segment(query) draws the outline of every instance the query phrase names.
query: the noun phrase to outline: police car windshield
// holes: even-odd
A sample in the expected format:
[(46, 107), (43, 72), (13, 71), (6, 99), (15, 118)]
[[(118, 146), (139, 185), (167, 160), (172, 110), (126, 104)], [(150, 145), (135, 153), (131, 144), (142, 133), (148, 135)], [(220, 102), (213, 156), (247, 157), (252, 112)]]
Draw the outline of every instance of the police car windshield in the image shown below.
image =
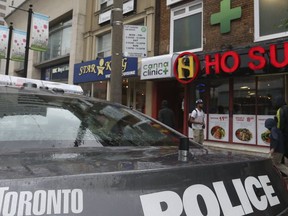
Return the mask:
[(98, 101), (81, 97), (71, 97), (57, 96), (50, 94), (20, 93), (16, 90), (6, 93), (0, 92), (0, 148), (8, 148), (14, 144), (18, 144), (21, 148), (72, 147), (87, 147), (110, 146), (148, 146), (152, 145), (159, 146), (174, 146), (178, 145), (180, 135), (166, 128), (154, 121), (128, 108), (103, 101)]

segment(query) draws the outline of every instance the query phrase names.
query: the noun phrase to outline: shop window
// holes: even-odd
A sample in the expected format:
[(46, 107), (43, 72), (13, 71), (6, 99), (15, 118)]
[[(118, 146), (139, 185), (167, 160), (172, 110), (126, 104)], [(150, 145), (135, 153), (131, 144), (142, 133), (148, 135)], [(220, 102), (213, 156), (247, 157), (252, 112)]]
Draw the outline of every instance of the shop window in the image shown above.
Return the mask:
[(107, 99), (106, 94), (107, 96), (107, 81), (101, 81), (99, 82), (94, 82), (93, 85), (93, 97), (96, 98), (102, 99), (105, 100)]
[(210, 99), (209, 104), (210, 110), (209, 108), (209, 113), (214, 114), (229, 114), (229, 80), (225, 79), (227, 80), (216, 80), (210, 83)]
[(233, 95), (234, 93), (233, 102), (233, 114), (246, 114), (255, 115), (256, 113), (256, 90), (255, 79), (253, 78), (247, 78), (243, 79), (240, 79), (234, 80), (234, 88)]
[(41, 61), (45, 61), (48, 60), (62, 56), (64, 56), (70, 53), (71, 41), (72, 20), (67, 20), (69, 21), (62, 22), (54, 26), (49, 29), (49, 36), (48, 49), (46, 52), (42, 53), (41, 60)]
[(101, 57), (102, 58), (107, 57), (111, 55), (111, 50), (112, 46), (111, 33), (110, 33), (97, 37), (97, 57)]
[(170, 53), (182, 51), (193, 51), (193, 52), (202, 50), (202, 37), (203, 33), (202, 29), (203, 23), (203, 3), (198, 1), (184, 5), (171, 10), (171, 34), (170, 32), (171, 37), (170, 42), (171, 46), (170, 49)]
[(283, 91), (284, 87), (284, 83), (283, 76), (266, 76), (264, 77), (259, 77), (258, 80), (257, 104), (257, 114), (260, 115), (275, 115), (276, 111), (273, 105), (273, 101), (277, 96), (282, 95), (285, 93)]
[[(288, 1), (280, 0), (256, 0), (254, 1), (255, 5), (255, 20), (255, 39), (256, 41), (265, 40), (282, 37), (287, 36), (288, 36), (288, 28), (287, 23), (288, 15), (287, 17), (288, 5)], [(273, 19), (270, 18), (273, 17)], [(286, 27), (285, 25), (286, 22)]]

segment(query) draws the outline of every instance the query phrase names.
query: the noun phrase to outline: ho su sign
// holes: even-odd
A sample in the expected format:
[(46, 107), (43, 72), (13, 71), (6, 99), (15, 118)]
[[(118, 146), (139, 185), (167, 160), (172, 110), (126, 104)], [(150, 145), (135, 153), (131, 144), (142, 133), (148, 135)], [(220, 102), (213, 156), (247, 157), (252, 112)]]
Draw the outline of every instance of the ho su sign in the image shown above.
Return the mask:
[[(284, 58), (280, 60), (277, 56), (277, 45), (273, 44), (269, 46), (269, 50), (265, 50), (262, 46), (256, 46), (249, 49), (248, 54), (249, 62), (248, 60), (248, 65), (242, 65), (252, 70), (261, 70), (269, 63), (276, 68), (282, 68), (288, 66), (288, 41), (283, 44), (284, 50)], [(212, 55), (205, 55), (205, 73), (210, 76), (211, 70), (215, 71), (215, 74), (220, 74), (221, 72), (228, 73), (232, 73), (237, 71), (241, 65), (241, 61), (240, 56), (236, 51), (228, 51), (221, 54), (217, 53)], [(198, 76), (200, 67), (200, 62), (198, 58), (195, 54), (188, 52), (182, 52), (176, 59), (174, 63), (174, 74), (176, 78), (180, 83), (186, 84), (194, 80)], [(228, 66), (228, 59), (232, 59), (233, 64)], [(267, 60), (264, 56), (265, 53), (268, 53), (269, 59)]]

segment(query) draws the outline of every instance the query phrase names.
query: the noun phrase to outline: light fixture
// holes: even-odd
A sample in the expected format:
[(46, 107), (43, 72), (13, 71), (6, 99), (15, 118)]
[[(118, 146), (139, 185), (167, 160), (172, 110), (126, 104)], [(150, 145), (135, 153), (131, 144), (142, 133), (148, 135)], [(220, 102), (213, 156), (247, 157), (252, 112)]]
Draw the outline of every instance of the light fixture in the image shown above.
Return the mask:
[(247, 86), (243, 86), (241, 87), (239, 88), (241, 89), (251, 89)]

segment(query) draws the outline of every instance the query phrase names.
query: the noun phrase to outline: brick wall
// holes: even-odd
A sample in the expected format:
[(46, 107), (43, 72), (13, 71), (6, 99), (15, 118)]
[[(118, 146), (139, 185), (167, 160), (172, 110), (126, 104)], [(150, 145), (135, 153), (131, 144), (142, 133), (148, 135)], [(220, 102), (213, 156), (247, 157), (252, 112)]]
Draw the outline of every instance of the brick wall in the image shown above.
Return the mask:
[(155, 38), (159, 46), (158, 49), (158, 53), (154, 54), (157, 55), (161, 55), (169, 53), (170, 35), (170, 8), (166, 6), (166, 0), (155, 0), (160, 2), (158, 4), (157, 6), (159, 6), (158, 11), (159, 9), (159, 14), (157, 14), (156, 19), (156, 23), (155, 27), (156, 29), (156, 33), (158, 30), (158, 34)]
[[(223, 34), (220, 33), (220, 26), (219, 24), (211, 26), (210, 22), (210, 18), (211, 14), (216, 13), (220, 11), (220, 4), (221, 0), (203, 0), (203, 30), (204, 52), (216, 51), (228, 49), (230, 48), (235, 49), (251, 44), (254, 40), (254, 4), (252, 0), (231, 0), (231, 7), (234, 8), (240, 6), (242, 7), (242, 18), (232, 21), (231, 26), (231, 30), (229, 33)], [(166, 6), (166, 0), (160, 0), (158, 11), (159, 13), (156, 17), (156, 23), (155, 28), (157, 29), (155, 45), (159, 51), (154, 54), (156, 55), (161, 55), (169, 53), (170, 35), (170, 8)], [(191, 1), (192, 0), (187, 0), (180, 3), (173, 5), (173, 7), (181, 5)]]
[(220, 4), (221, 0), (204, 0), (203, 15), (204, 26), (203, 24), (204, 32), (203, 36), (204, 40), (204, 51), (210, 52), (208, 51), (221, 50), (230, 47), (235, 48), (247, 45), (253, 43), (254, 37), (254, 5), (252, 0), (231, 0), (231, 8), (242, 6), (242, 18), (231, 21), (231, 31), (225, 34), (221, 34), (220, 29), (220, 24), (214, 25), (210, 25), (210, 18), (211, 14), (216, 13), (220, 11)]

